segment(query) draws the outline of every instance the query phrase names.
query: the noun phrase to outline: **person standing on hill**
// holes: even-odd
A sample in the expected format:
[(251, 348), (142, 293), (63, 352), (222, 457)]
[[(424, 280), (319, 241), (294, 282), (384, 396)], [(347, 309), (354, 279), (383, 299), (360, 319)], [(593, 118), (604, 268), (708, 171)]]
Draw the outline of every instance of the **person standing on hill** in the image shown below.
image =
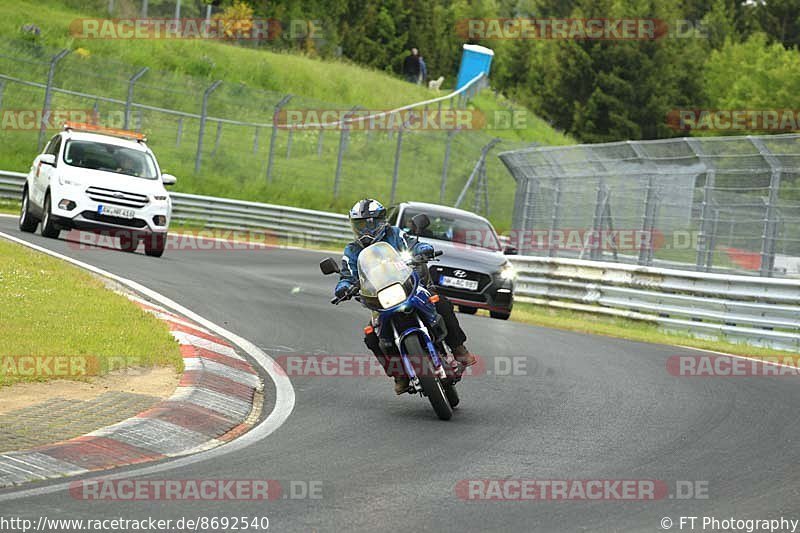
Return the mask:
[(425, 63), (424, 59), (420, 54), (419, 58), (420, 68), (420, 74), (418, 82), (418, 84), (424, 84), (427, 78), (427, 67)]
[(421, 68), (419, 53), (417, 48), (411, 48), (411, 54), (405, 58), (403, 68), (404, 73), (406, 80), (411, 83), (419, 83)]

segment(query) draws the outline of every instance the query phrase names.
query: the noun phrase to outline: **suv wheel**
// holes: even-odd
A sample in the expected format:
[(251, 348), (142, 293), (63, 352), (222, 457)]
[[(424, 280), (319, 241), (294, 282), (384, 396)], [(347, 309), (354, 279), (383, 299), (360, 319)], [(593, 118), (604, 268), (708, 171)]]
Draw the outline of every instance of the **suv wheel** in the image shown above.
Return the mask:
[(164, 233), (153, 233), (145, 237), (145, 254), (152, 257), (160, 257), (163, 255), (165, 248), (167, 235)]
[(471, 314), (473, 315), (477, 313), (477, 308), (460, 305), (458, 307), (460, 312), (463, 313), (467, 314)]
[(138, 236), (132, 233), (126, 232), (119, 236), (120, 247), (123, 251), (131, 253), (136, 251), (139, 245), (140, 241)]
[(510, 316), (511, 312), (499, 311), (490, 311), (490, 316), (493, 318), (503, 320), (508, 320)]
[(23, 192), (22, 202), (19, 220), (19, 227), (21, 231), (29, 233), (34, 233), (39, 222), (30, 212), (28, 189), (26, 187)]
[(49, 238), (58, 238), (60, 234), (60, 230), (56, 227), (52, 218), (51, 209), (51, 199), (48, 191), (44, 204), (44, 217), (41, 224), (41, 228), (40, 232), (42, 236)]

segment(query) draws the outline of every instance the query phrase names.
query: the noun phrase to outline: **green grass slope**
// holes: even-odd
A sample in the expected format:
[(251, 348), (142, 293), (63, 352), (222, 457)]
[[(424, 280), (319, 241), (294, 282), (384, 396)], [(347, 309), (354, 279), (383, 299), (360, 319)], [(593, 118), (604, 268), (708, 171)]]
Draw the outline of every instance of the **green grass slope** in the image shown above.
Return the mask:
[[(163, 168), (180, 178), (176, 190), (329, 210), (343, 210), (366, 193), (390, 201), (398, 135), (387, 131), (352, 132), (343, 139), (340, 130), (280, 132), (275, 137), (271, 179), (266, 179), (274, 106), (286, 94), (294, 95), (286, 108), (347, 110), (356, 105), (366, 109), (388, 109), (442, 95), (408, 83), (387, 74), (348, 63), (240, 47), (216, 41), (73, 39), (69, 24), (81, 17), (104, 16), (101, 3), (79, 10), (71, 0), (19, 0), (0, 4), (0, 74), (30, 81), (45, 82), (49, 57), (63, 47), (74, 51), (57, 66), (55, 86), (78, 93), (117, 99), (116, 103), (73, 94), (54, 93), (52, 106), (57, 110), (96, 109), (105, 122), (120, 122), (129, 78), (142, 67), (151, 68), (136, 85), (133, 101), (158, 108), (198, 114), (204, 90), (214, 79), (224, 82), (208, 99), (209, 116), (248, 122), (248, 126), (207, 121), (200, 172), (194, 173), (200, 121), (151, 109), (133, 111), (132, 125), (146, 132)], [(444, 131), (406, 132), (401, 147), (395, 198), (455, 203), (484, 145), (495, 136), (504, 139), (494, 152), (536, 144), (568, 144), (574, 142), (528, 111), (517, 109), (526, 118), (517, 128), (459, 132), (453, 137), (443, 196), (441, 184), (447, 135)], [(0, 128), (0, 168), (25, 172), (36, 153), (36, 131)], [(490, 185), (490, 216), (501, 228), (509, 226), (515, 182), (494, 156), (486, 169)], [(40, 109), (44, 90), (8, 81), (2, 93), (2, 110)], [(510, 110), (510, 104), (486, 89), (469, 106), (492, 117)], [(20, 28), (30, 23), (42, 29), (38, 38), (26, 36)], [(469, 192), (461, 206), (471, 208), (474, 196)], [(345, 150), (336, 181), (340, 142)]]

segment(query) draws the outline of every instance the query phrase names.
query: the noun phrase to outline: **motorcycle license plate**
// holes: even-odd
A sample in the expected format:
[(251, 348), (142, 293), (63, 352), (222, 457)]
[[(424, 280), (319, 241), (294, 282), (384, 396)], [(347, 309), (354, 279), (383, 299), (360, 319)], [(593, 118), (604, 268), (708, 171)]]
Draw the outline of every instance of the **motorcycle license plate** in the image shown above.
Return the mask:
[(447, 276), (441, 276), (440, 281), (441, 286), (457, 288), (473, 291), (478, 290), (478, 281), (459, 278)]
[(127, 219), (132, 219), (135, 215), (135, 211), (131, 209), (127, 209), (118, 207), (110, 206), (99, 205), (97, 210), (98, 214), (103, 215), (110, 216)]

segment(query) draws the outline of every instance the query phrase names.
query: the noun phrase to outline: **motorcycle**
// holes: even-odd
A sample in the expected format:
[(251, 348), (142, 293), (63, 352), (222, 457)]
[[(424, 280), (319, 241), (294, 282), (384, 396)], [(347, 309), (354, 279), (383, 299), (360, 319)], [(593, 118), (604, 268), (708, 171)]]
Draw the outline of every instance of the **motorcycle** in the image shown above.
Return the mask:
[[(377, 242), (363, 249), (358, 258), (359, 279), (346, 294), (332, 299), (331, 303), (335, 305), (354, 298), (374, 314), (371, 326), (375, 328), (384, 352), (399, 354), (400, 361), (410, 383), (408, 392), (427, 397), (437, 416), (443, 420), (449, 420), (460, 400), (455, 387), (461, 378), (464, 368), (447, 350), (443, 341), (447, 333), (442, 318), (436, 311), (435, 304), (440, 297), (426, 289), (427, 263), (443, 253), (437, 250), (432, 257), (412, 256), (407, 252), (401, 253), (386, 242)], [(334, 259), (326, 258), (319, 263), (324, 276), (340, 272), (340, 267)], [(430, 224), (428, 216), (421, 214), (414, 217), (413, 223), (418, 233)]]

